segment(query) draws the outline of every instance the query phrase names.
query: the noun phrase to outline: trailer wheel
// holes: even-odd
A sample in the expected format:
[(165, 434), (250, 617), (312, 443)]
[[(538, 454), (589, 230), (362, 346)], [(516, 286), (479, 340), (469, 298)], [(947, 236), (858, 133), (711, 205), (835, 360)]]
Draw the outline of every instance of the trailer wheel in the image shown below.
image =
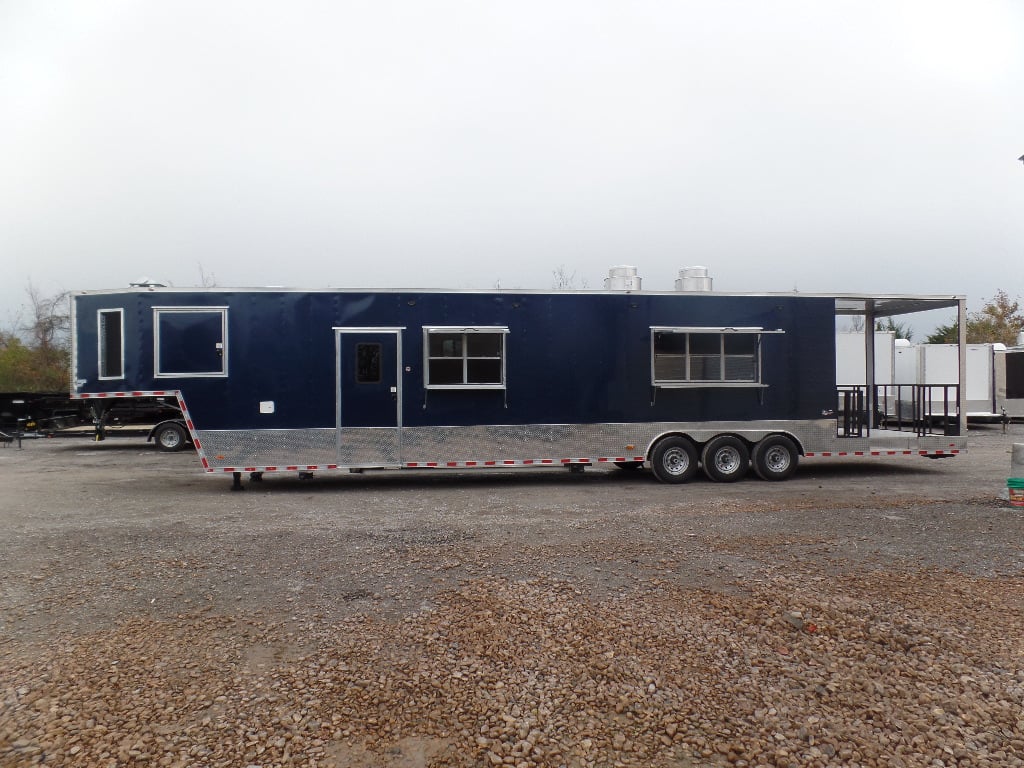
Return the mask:
[(160, 451), (171, 452), (182, 450), (187, 445), (187, 436), (183, 427), (173, 422), (169, 422), (159, 427), (154, 434), (154, 439)]
[(712, 480), (720, 482), (734, 482), (744, 477), (749, 469), (750, 459), (749, 452), (745, 443), (739, 438), (729, 435), (719, 435), (711, 440), (705, 445), (702, 455), (702, 463), (705, 474)]
[(773, 435), (763, 439), (754, 446), (752, 457), (752, 462), (756, 473), (761, 479), (769, 481), (779, 481), (788, 479), (796, 470), (799, 458), (799, 452), (795, 443), (789, 438), (783, 435)]
[(684, 483), (691, 479), (696, 473), (698, 469), (698, 457), (696, 449), (690, 441), (683, 437), (667, 437), (658, 442), (653, 451), (651, 463), (653, 472), (657, 479), (665, 483)]

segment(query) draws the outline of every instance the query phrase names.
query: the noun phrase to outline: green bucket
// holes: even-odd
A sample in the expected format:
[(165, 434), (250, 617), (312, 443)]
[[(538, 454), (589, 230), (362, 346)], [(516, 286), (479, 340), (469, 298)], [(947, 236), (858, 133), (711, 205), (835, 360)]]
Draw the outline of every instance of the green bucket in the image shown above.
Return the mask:
[(1024, 507), (1024, 478), (1008, 478), (1007, 485), (1010, 504), (1016, 507)]

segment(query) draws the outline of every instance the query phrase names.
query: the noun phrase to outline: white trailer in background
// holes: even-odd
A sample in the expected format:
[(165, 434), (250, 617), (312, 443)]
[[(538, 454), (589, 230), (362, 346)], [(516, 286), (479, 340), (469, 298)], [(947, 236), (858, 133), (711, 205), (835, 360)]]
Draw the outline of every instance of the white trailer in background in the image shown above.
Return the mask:
[[(840, 386), (862, 386), (866, 384), (866, 346), (863, 331), (836, 331), (836, 383)], [(895, 346), (897, 341), (892, 331), (875, 331), (874, 336), (874, 364), (875, 384), (886, 385), (897, 383), (894, 377)]]
[[(904, 345), (897, 343), (895, 350), (895, 384), (917, 384), (929, 386), (930, 399), (925, 408), (935, 416), (955, 412), (957, 394), (953, 384), (958, 378), (959, 352), (957, 344), (928, 344)], [(965, 353), (966, 358), (965, 385), (966, 417), (974, 421), (997, 420), (1001, 418), (1006, 398), (1006, 346), (1000, 343), (966, 344)], [(948, 390), (943, 390), (943, 385), (950, 385)], [(898, 394), (897, 399), (902, 401), (904, 397)]]

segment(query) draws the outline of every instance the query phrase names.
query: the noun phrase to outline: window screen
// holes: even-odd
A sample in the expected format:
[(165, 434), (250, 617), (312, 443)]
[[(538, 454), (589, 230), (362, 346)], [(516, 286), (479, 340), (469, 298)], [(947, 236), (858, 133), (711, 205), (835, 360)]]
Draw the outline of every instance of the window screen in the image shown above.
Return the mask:
[(425, 368), (425, 386), (429, 388), (503, 388), (505, 384), (505, 339), (507, 328), (437, 328), (424, 328)]
[(98, 363), (99, 379), (119, 379), (124, 377), (123, 337), (123, 310), (99, 310), (98, 315)]

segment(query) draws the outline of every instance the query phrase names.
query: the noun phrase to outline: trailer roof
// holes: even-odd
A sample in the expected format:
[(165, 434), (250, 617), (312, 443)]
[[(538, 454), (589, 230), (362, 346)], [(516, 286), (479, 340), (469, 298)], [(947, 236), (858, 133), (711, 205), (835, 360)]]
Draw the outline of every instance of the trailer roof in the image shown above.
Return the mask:
[(885, 317), (958, 307), (966, 299), (966, 295), (867, 294), (855, 293), (825, 293), (792, 291), (780, 292), (672, 291), (587, 289), (560, 290), (552, 289), (471, 289), (415, 288), (325, 288), (309, 289), (279, 286), (245, 287), (177, 287), (149, 284), (117, 289), (80, 290), (73, 293), (80, 295), (143, 293), (318, 293), (459, 294), (550, 295), (556, 294), (579, 295), (675, 295), (751, 297), (794, 296), (835, 299), (836, 304), (835, 315), (852, 316), (871, 314), (876, 317)]
[(887, 316), (958, 307), (960, 302), (966, 300), (966, 295), (831, 293), (787, 291), (780, 292), (706, 291), (655, 291), (649, 290), (629, 291), (602, 289), (506, 289), (380, 288), (307, 288), (276, 286), (236, 287), (174, 287), (159, 285), (147, 285), (114, 289), (78, 290), (73, 293), (79, 295), (142, 293), (323, 293), (360, 293), (408, 294), (413, 293), (442, 294), (569, 295), (671, 295), (757, 297), (772, 296), (828, 298), (836, 300), (836, 315), (861, 315), (870, 310), (877, 316)]

